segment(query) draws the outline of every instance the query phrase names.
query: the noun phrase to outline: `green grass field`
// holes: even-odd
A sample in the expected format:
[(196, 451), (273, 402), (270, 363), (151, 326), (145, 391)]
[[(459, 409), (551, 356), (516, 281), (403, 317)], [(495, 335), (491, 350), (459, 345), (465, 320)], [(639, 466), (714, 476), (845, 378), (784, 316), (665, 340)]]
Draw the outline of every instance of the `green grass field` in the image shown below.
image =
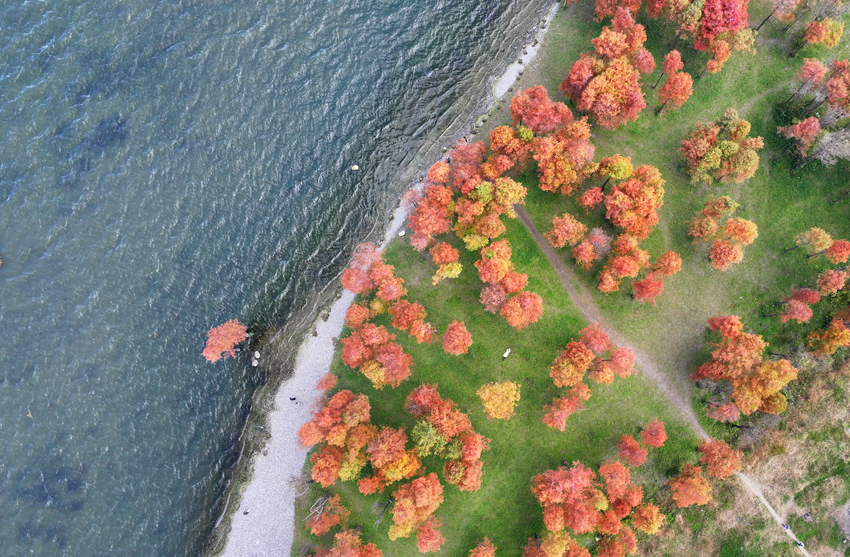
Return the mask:
[[(636, 303), (626, 282), (621, 291), (606, 296), (595, 289), (599, 265), (589, 272), (578, 270), (584, 287), (612, 325), (654, 359), (661, 371), (682, 379), (705, 357), (705, 321), (709, 316), (735, 313), (743, 318), (746, 329), (763, 335), (778, 352), (799, 343), (807, 330), (824, 324), (834, 303), (820, 303), (811, 325), (780, 324), (774, 305), (794, 287), (811, 286), (824, 263), (808, 264), (800, 250), (785, 254), (795, 234), (818, 225), (838, 238), (850, 236), (850, 199), (834, 204), (848, 189), (846, 161), (826, 169), (816, 161), (791, 175), (792, 156), (770, 163), (788, 144), (776, 134), (776, 126), (790, 123), (791, 116), (773, 108), (788, 97), (791, 78), (806, 57), (827, 55), (822, 49), (805, 49), (794, 59), (788, 59), (778, 23), (771, 21), (762, 30), (755, 55), (735, 53), (720, 73), (695, 80), (694, 94), (680, 110), (655, 117), (655, 74), (645, 78), (648, 107), (637, 121), (612, 132), (594, 127), (597, 158), (617, 153), (632, 157), (633, 164), (658, 166), (667, 182), (660, 224), (644, 245), (655, 256), (671, 248), (683, 257), (683, 272), (667, 280), (656, 306)], [(460, 492), (455, 486), (445, 485), (445, 501), (436, 513), (447, 541), (440, 554), (465, 555), (485, 535), (499, 547), (499, 555), (519, 555), (528, 538), (543, 531), (541, 510), (529, 489), (532, 476), (576, 459), (594, 468), (616, 454), (616, 442), (622, 434), (634, 434), (655, 416), (665, 421), (670, 439), (665, 447), (652, 451), (646, 464), (633, 472), (649, 500), (662, 501), (668, 494), (662, 483), (685, 461), (695, 459), (696, 436), (670, 412), (669, 405), (640, 374), (607, 386), (595, 385), (586, 410), (568, 419), (566, 432), (553, 431), (542, 424), (542, 406), (558, 395), (547, 369), (564, 345), (586, 325), (562, 288), (559, 278), (519, 221), (507, 222), (515, 267), (529, 276), (528, 288), (544, 299), (544, 315), (538, 323), (518, 333), (500, 317), (488, 314), (477, 300), (481, 287), (471, 254), (460, 248), (464, 272), (459, 279), (431, 286), (434, 264), (401, 241), (392, 242), (384, 257), (406, 281), (409, 300), (423, 304), (440, 332), (454, 319), (463, 320), (475, 340), (469, 354), (458, 357), (444, 354), (439, 344), (420, 345), (397, 330), (398, 340), (414, 360), (411, 378), (394, 389), (375, 390), (365, 378), (336, 360), (333, 371), (341, 377), (338, 386), (369, 395), (373, 424), (411, 428), (415, 421), (403, 409), (404, 398), (420, 383), (437, 383), (441, 395), (456, 402), (471, 418), (475, 429), (492, 440), (484, 461), (483, 489), (474, 493)], [(692, 185), (682, 170), (678, 147), (697, 122), (718, 119), (727, 108), (734, 108), (753, 124), (751, 135), (765, 137), (759, 172), (743, 185)], [(744, 250), (744, 261), (724, 273), (710, 268), (706, 246), (692, 246), (686, 224), (708, 197), (728, 194), (742, 205), (737, 214), (758, 223), (759, 238)], [(518, 86), (546, 85), (552, 99), (562, 99), (557, 87), (580, 52), (588, 50), (603, 24), (592, 23), (592, 3), (585, 0), (558, 14), (533, 71), (527, 72)], [(333, 486), (353, 512), (349, 525), (362, 527), (364, 539), (375, 542), (388, 557), (417, 555), (414, 538), (388, 542), (389, 513), (376, 531), (371, 505), (385, 502), (398, 484), (391, 485), (384, 494), (362, 497), (353, 482)], [(529, 190), (526, 208), (541, 233), (550, 230), (552, 218), (568, 210), (587, 224), (611, 230), (600, 212), (588, 216), (570, 199), (538, 190), (533, 174), (523, 179)], [(517, 413), (510, 421), (488, 420), (474, 391), (486, 382), (514, 380), (523, 386)], [(734, 495), (734, 489), (723, 487), (716, 505), (684, 511), (685, 522), (675, 530), (708, 528)], [(762, 530), (776, 527), (770, 520), (761, 519), (745, 534), (738, 529), (716, 547), (721, 555), (733, 555), (741, 536), (759, 540)], [(668, 50), (660, 24), (649, 23), (647, 45), (659, 64)], [(317, 540), (306, 533), (301, 519), (297, 519), (293, 556), (332, 537)], [(708, 56), (682, 46), (687, 71), (698, 76)], [(750, 5), (751, 22), (759, 23), (770, 10), (765, 1)], [(315, 488), (300, 500), (296, 516), (302, 516), (323, 489)], [(504, 102), (494, 110), (484, 131), (507, 120)], [(791, 546), (764, 541), (765, 554), (780, 555)], [(733, 430), (703, 421), (713, 436), (730, 437)], [(427, 469), (442, 475), (442, 463), (436, 456), (423, 459)], [(847, 55), (844, 44), (828, 53), (831, 58)], [(702, 402), (694, 390), (696, 415), (702, 415)], [(503, 363), (500, 355), (510, 346), (513, 354)], [(568, 250), (562, 250), (563, 259), (572, 265)], [(389, 326), (386, 315), (376, 321)]]

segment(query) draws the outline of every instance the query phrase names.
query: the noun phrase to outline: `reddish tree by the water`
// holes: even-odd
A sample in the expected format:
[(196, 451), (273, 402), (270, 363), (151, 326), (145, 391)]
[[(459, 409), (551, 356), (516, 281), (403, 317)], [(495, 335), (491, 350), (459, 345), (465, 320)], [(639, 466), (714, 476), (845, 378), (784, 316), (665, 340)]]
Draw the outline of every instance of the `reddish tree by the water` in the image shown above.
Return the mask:
[(417, 303), (412, 303), (403, 299), (390, 306), (389, 313), (392, 318), (391, 325), (397, 329), (408, 332), (417, 321), (422, 321), (428, 316), (423, 306)]
[(493, 129), (490, 134), (490, 149), (498, 156), (504, 156), (513, 163), (513, 165), (522, 167), (527, 163), (530, 157), (531, 144), (534, 136), (532, 132), (527, 128), (521, 126), (514, 128), (507, 126), (500, 126)]
[(330, 372), (324, 374), (317, 384), (317, 390), (323, 391), (327, 391), (334, 388), (338, 380), (337, 376)]
[(835, 318), (825, 330), (821, 331), (811, 331), (808, 336), (808, 344), (817, 356), (833, 355), (838, 348), (850, 346), (850, 332), (842, 319)]
[(364, 243), (357, 246), (353, 255), (351, 264), (344, 270), (341, 280), (343, 288), (357, 294), (368, 292), (376, 287), (370, 276), (371, 271), (374, 264), (380, 261), (381, 257), (380, 253), (375, 245), (371, 243)]
[(468, 557), (496, 557), (496, 551), (497, 547), (486, 537), (481, 541), (479, 542), (477, 546), (470, 551)]
[(389, 530), (389, 539), (394, 540), (400, 537), (407, 537), (429, 519), (443, 501), (443, 489), (436, 474), (432, 473), (401, 485), (393, 495), (394, 504), (392, 510), (393, 524)]
[(333, 547), (329, 549), (320, 549), (313, 557), (383, 557), (383, 552), (370, 542), (364, 546), (361, 540), (359, 531), (350, 529), (340, 532), (335, 535), (335, 543)]
[(423, 525), (418, 528), (417, 535), (417, 548), (422, 553), (435, 552), (439, 551), (441, 546), (445, 543), (446, 540), (439, 530), (442, 524), (440, 520), (431, 516)]
[(623, 8), (628, 9), (631, 14), (637, 14), (641, 6), (641, 0), (596, 0), (594, 12), (596, 17), (596, 21), (600, 21), (606, 18), (613, 17), (617, 12), (618, 8)]
[(520, 399), (520, 384), (509, 381), (503, 382), (492, 382), (485, 385), (478, 389), (476, 393), (481, 400), (485, 412), (490, 419), (502, 419), (507, 420), (515, 414), (516, 405)]
[(368, 307), (353, 302), (349, 307), (346, 313), (345, 322), (346, 327), (353, 329), (357, 329), (361, 327), (372, 318), (372, 313)]
[(627, 462), (630, 466), (635, 467), (642, 465), (645, 461), (647, 456), (647, 450), (642, 447), (632, 436), (627, 435), (623, 435), (618, 443), (618, 456)]
[(574, 246), (580, 242), (585, 236), (587, 232), (587, 227), (575, 219), (570, 213), (565, 213), (560, 217), (553, 217), (553, 229), (545, 234), (551, 245), (556, 248), (562, 248), (568, 245)]
[(223, 354), (234, 358), (236, 354), (235, 346), (244, 341), (247, 335), (247, 326), (241, 323), (237, 320), (233, 319), (210, 329), (207, 333), (207, 342), (202, 354), (210, 363), (214, 363), (223, 357)]
[(459, 322), (455, 319), (448, 327), (443, 338), (443, 348), (446, 353), (454, 355), (459, 355), (466, 354), (469, 348), (473, 343), (471, 335), (467, 330), (463, 322)]
[(705, 505), (711, 500), (710, 487), (707, 480), (702, 474), (701, 468), (690, 463), (685, 463), (679, 476), (669, 481), (671, 492), (674, 500), (679, 508), (683, 508), (693, 505)]
[(819, 290), (822, 295), (829, 295), (834, 294), (843, 289), (850, 275), (846, 271), (828, 270), (820, 274), (817, 279), (817, 285)]
[(532, 292), (525, 291), (513, 296), (507, 300), (500, 310), (500, 315), (505, 318), (509, 325), (520, 330), (538, 321), (543, 312), (543, 304), (540, 296)]
[(808, 154), (809, 150), (821, 133), (821, 125), (820, 121), (817, 117), (811, 116), (790, 126), (776, 128), (777, 132), (786, 137), (795, 140), (795, 144), (801, 156), (806, 157)]
[(346, 507), (342, 504), (338, 493), (324, 499), (320, 507), (312, 509), (305, 526), (307, 530), (317, 537), (326, 534), (333, 527), (345, 521), (350, 513)]
[(551, 101), (546, 90), (541, 84), (515, 94), (511, 102), (511, 115), (514, 125), (523, 125), (532, 131), (535, 135), (550, 133), (573, 120), (573, 116), (570, 110), (564, 103)]
[(698, 447), (698, 451), (702, 453), (700, 460), (701, 463), (706, 465), (708, 474), (718, 478), (725, 478), (740, 471), (743, 453), (730, 447), (725, 441), (711, 439), (713, 440), (703, 440)]
[(645, 427), (641, 433), (641, 438), (646, 445), (656, 448), (662, 447), (667, 438), (664, 423), (656, 418), (654, 418), (652, 422)]

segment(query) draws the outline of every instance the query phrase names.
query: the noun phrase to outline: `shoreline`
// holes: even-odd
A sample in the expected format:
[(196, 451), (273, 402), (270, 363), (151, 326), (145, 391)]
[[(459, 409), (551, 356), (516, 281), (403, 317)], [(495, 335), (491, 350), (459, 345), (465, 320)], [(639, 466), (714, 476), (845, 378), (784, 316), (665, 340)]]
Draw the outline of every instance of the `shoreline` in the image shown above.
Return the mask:
[[(297, 429), (312, 417), (313, 403), (322, 396), (316, 388), (319, 380), (330, 369), (335, 352), (335, 341), (341, 334), (347, 309), (356, 297), (338, 286), (329, 308), (321, 310), (299, 346), (292, 375), (281, 383), (273, 399), (272, 410), (267, 413), (268, 439), (263, 449), (248, 457), (254, 461), (248, 466), (252, 470), (249, 481), (230, 490), (239, 494), (239, 506), (232, 514), (224, 543), (212, 554), (240, 556), (290, 555), (294, 538), (296, 489), (290, 486), (290, 480), (300, 475), (310, 450), (302, 447), (297, 437)], [(511, 91), (538, 55), (543, 45), (543, 40), (559, 8), (559, 2), (554, 2), (544, 13), (537, 32), (522, 49), (521, 62), (511, 62), (501, 75), (490, 82), (491, 97), (488, 110), (471, 121), (470, 135), (477, 135), (486, 119), (499, 110), (502, 98)], [(390, 218), (380, 247), (381, 251), (405, 227), (408, 210), (402, 200)], [(228, 518), (223, 513), (216, 526)], [(417, 182), (410, 189), (420, 188), (422, 184)]]

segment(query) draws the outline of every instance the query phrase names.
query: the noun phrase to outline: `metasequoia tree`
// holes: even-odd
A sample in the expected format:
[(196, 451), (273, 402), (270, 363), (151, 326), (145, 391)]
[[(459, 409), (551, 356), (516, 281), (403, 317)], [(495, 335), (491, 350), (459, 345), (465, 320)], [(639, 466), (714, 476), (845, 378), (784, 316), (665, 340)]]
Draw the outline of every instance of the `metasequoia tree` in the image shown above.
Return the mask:
[(335, 543), (333, 547), (329, 549), (319, 549), (314, 555), (314, 557), (382, 557), (384, 553), (371, 542), (365, 545), (361, 542), (359, 531), (349, 529), (335, 534)]
[(473, 343), (471, 335), (467, 330), (463, 322), (459, 322), (455, 319), (448, 327), (443, 338), (443, 348), (446, 353), (454, 355), (459, 355), (466, 354), (469, 348)]
[(654, 448), (658, 448), (662, 446), (667, 439), (664, 423), (656, 418), (654, 418), (652, 422), (643, 428), (641, 435), (644, 444)]
[(367, 395), (356, 395), (346, 389), (334, 394), (316, 414), (298, 430), (299, 441), (307, 448), (321, 443), (320, 450), (311, 455), (312, 478), (324, 487), (332, 485), (338, 478), (347, 481), (356, 478), (367, 462), (366, 452), (368, 444), (378, 436), (378, 429), (370, 423), (370, 407)]
[(320, 536), (326, 533), (333, 527), (346, 521), (350, 513), (346, 507), (342, 504), (338, 494), (319, 498), (312, 506), (305, 525), (306, 529), (316, 536)]
[(431, 517), (417, 530), (417, 548), (421, 553), (434, 552), (439, 551), (441, 546), (446, 542), (445, 538), (438, 529), (442, 526), (441, 520)]
[(789, 297), (784, 300), (784, 311), (778, 315), (783, 324), (793, 319), (799, 323), (805, 323), (809, 321), (814, 314), (810, 306), (821, 300), (821, 294), (815, 290), (807, 289), (794, 289)]
[(449, 244), (442, 242), (432, 247), (430, 251), (433, 261), (439, 267), (432, 280), (432, 284), (436, 285), (442, 280), (446, 278), (457, 278), (462, 270), (462, 265), (458, 262), (459, 256), (458, 250)]
[[(389, 539), (393, 540), (403, 537), (408, 537), (414, 530), (418, 530), (417, 537), (421, 535), (427, 538), (433, 538), (438, 531), (436, 522), (427, 523), (433, 514), (443, 501), (443, 489), (436, 474), (432, 473), (426, 476), (420, 477), (401, 485), (393, 495), (394, 504), (391, 512), (393, 519), (393, 524), (389, 530)], [(427, 540), (419, 539), (420, 543)]]
[(559, 89), (572, 100), (575, 99), (578, 109), (590, 115), (602, 127), (614, 129), (637, 118), (639, 114), (646, 106), (641, 88), (640, 77), (655, 70), (655, 62), (650, 53), (643, 47), (646, 37), (645, 28), (637, 24), (627, 8), (621, 6), (616, 9), (616, 14), (610, 27), (604, 27), (599, 37), (593, 39), (594, 53), (583, 53), (581, 57), (573, 66)]
[(404, 352), (400, 345), (394, 342), (395, 335), (387, 331), (383, 326), (368, 323), (353, 331), (349, 337), (344, 338), (340, 341), (342, 346), (342, 361), (350, 367), (358, 369), (371, 381), (374, 387), (379, 389), (387, 385), (394, 387), (398, 386), (403, 380), (410, 376), (410, 366), (412, 362), (412, 357)]
[(365, 495), (383, 491), (386, 486), (402, 479), (408, 479), (415, 476), (421, 468), (421, 463), (416, 449), (405, 449), (408, 439), (404, 427), (397, 430), (384, 426), (366, 447), (366, 454), (368, 462), (371, 466), (373, 474), (358, 480), (358, 490)]
[(794, 239), (796, 245), (785, 250), (785, 253), (801, 248), (803, 248), (806, 254), (810, 256), (814, 256), (821, 253), (825, 253), (834, 242), (830, 234), (821, 228), (814, 227), (806, 231), (795, 235)]
[(570, 213), (564, 213), (562, 216), (553, 218), (553, 228), (545, 234), (551, 245), (556, 248), (562, 248), (568, 245), (573, 247), (583, 240), (587, 232), (587, 226), (577, 220)]
[(751, 138), (747, 137), (751, 127), (749, 122), (738, 117), (738, 113), (733, 109), (728, 109), (722, 118), (709, 124), (699, 124), (696, 130), (683, 141), (680, 150), (687, 163), (687, 173), (694, 184), (701, 182), (710, 183), (716, 180), (737, 183), (752, 177), (758, 167), (759, 161), (757, 151), (764, 147), (762, 137)]
[(844, 23), (828, 17), (822, 19), (811, 21), (806, 27), (802, 35), (798, 40), (798, 47), (789, 55), (793, 57), (804, 47), (808, 45), (823, 45), (829, 49), (835, 47), (839, 42), (843, 33)]
[(763, 360), (763, 352), (768, 345), (760, 335), (744, 332), (742, 323), (736, 315), (710, 318), (708, 324), (711, 331), (719, 333), (721, 338), (719, 342), (711, 344), (713, 351), (709, 360), (698, 368), (690, 378), (695, 382), (705, 378), (715, 381), (728, 381), (732, 386), (731, 400), (726, 403), (723, 414), (709, 412), (709, 416), (719, 415), (725, 417), (733, 417), (736, 410), (747, 416), (757, 410), (768, 413), (777, 414), (783, 412), (787, 404), (785, 396), (780, 392), (789, 382), (797, 377), (797, 371), (788, 360)]
[(727, 270), (730, 265), (741, 262), (743, 258), (743, 247), (751, 244), (758, 236), (757, 225), (751, 221), (738, 217), (730, 217), (740, 206), (726, 195), (718, 198), (710, 198), (705, 202), (703, 210), (697, 213), (697, 217), (689, 223), (689, 235), (694, 238), (694, 243), (713, 241), (708, 255), (713, 268), (723, 271)]
[[(547, 531), (541, 540), (526, 547), (524, 557), (590, 555), (588, 551), (574, 539), (571, 535), (596, 533), (597, 555), (624, 555), (627, 548), (629, 552), (637, 551), (637, 540), (632, 527), (648, 534), (657, 534), (665, 517), (654, 504), (642, 504), (643, 488), (632, 481), (630, 469), (619, 461), (609, 460), (599, 467), (598, 474), (578, 461), (571, 466), (545, 471), (532, 479), (532, 491), (543, 509), (543, 519)], [(621, 548), (614, 552), (610, 552), (613, 547)]]
[(790, 26), (794, 21), (796, 17), (795, 13), (801, 2), (801, 0), (772, 0), (772, 9), (768, 16), (754, 29), (757, 31), (769, 20), (775, 15), (780, 22)]
[(591, 133), (587, 118), (581, 118), (562, 127), (555, 135), (536, 137), (531, 144), (532, 157), (536, 161), (540, 188), (545, 191), (557, 191), (564, 195), (569, 195), (588, 177), (596, 170), (596, 165), (592, 160), (596, 149), (590, 141)]
[(485, 412), (490, 419), (502, 419), (507, 420), (515, 414), (516, 405), (520, 399), (520, 384), (510, 381), (503, 382), (492, 382), (482, 386), (476, 393), (481, 400)]
[(670, 110), (681, 107), (684, 103), (692, 94), (693, 79), (688, 73), (681, 71), (684, 66), (679, 51), (673, 50), (665, 56), (662, 75), (667, 77), (665, 84), (658, 91), (658, 100), (659, 106), (656, 113), (662, 113), (671, 101)]
[(509, 298), (503, 305), (499, 312), (501, 316), (505, 318), (508, 324), (518, 330), (520, 330), (538, 321), (543, 312), (543, 305), (541, 297), (534, 292), (523, 291), (516, 295)]
[(480, 456), (487, 448), (489, 441), (481, 435), (475, 432), (467, 415), (459, 411), (453, 401), (440, 397), (435, 385), (423, 384), (413, 390), (406, 400), (405, 409), (420, 421), (414, 429), (414, 436), (419, 454), (426, 456), (432, 452), (445, 459), (444, 470), (445, 481), (456, 486), (463, 491), (475, 491), (479, 489), (483, 466)]
[(615, 347), (606, 334), (598, 324), (594, 324), (581, 331), (578, 339), (569, 342), (550, 368), (550, 374), (556, 386), (566, 388), (565, 396), (557, 398), (544, 407), (544, 423), (549, 427), (563, 431), (568, 416), (584, 408), (584, 403), (591, 395), (589, 386), (583, 381), (586, 374), (596, 383), (609, 384), (613, 382), (615, 376), (624, 377), (631, 375), (635, 361), (634, 353), (627, 347)]
[(647, 457), (648, 451), (630, 435), (623, 435), (618, 443), (618, 456), (629, 464), (630, 466), (635, 467), (642, 465), (645, 461)]
[(479, 542), (477, 546), (470, 551), (468, 557), (496, 557), (496, 551), (497, 547), (486, 537), (481, 541)]
[(825, 296), (834, 294), (843, 289), (849, 276), (848, 272), (839, 270), (828, 270), (821, 273), (817, 278), (817, 284), (819, 292)]
[(814, 117), (809, 117), (790, 126), (776, 128), (778, 133), (788, 138), (793, 140), (792, 146), (796, 146), (801, 156), (806, 157), (810, 149), (820, 135), (822, 131), (819, 118)]
[(821, 331), (819, 330), (811, 331), (808, 336), (808, 344), (816, 356), (824, 356), (834, 354), (839, 347), (846, 347), (850, 346), (850, 332), (842, 319), (835, 318), (825, 330)]
[(514, 126), (523, 125), (537, 135), (547, 134), (552, 132), (564, 125), (573, 121), (573, 116), (570, 110), (564, 103), (551, 101), (545, 88), (541, 84), (518, 93), (513, 98), (511, 102), (511, 115)]
[(237, 320), (233, 319), (210, 329), (207, 334), (207, 342), (202, 354), (210, 363), (214, 363), (225, 356), (235, 357), (236, 353), (235, 346), (244, 341), (247, 335), (247, 326), (241, 323)]
[(830, 68), (817, 59), (806, 58), (800, 69), (793, 77), (800, 84), (797, 88), (791, 95), (781, 106), (786, 107), (798, 99), (814, 90), (820, 90), (821, 86), (825, 83), (826, 76), (830, 73)]
[(693, 505), (706, 505), (711, 499), (711, 488), (706, 478), (702, 475), (702, 471), (701, 467), (689, 463), (685, 463), (679, 476), (668, 481), (673, 499), (679, 508), (683, 508)]
[(733, 449), (724, 441), (711, 439), (701, 441), (698, 447), (698, 451), (702, 454), (700, 461), (702, 464), (706, 465), (708, 474), (717, 478), (725, 478), (739, 472), (741, 468), (741, 461), (744, 455), (741, 451)]

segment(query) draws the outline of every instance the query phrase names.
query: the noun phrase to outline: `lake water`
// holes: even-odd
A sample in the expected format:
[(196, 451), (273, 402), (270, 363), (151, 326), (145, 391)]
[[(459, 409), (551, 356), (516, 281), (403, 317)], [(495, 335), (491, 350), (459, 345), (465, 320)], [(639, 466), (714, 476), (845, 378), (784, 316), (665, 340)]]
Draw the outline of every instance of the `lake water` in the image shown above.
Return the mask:
[(261, 374), (243, 358), (208, 364), (200, 355), (208, 328), (234, 317), (258, 329), (284, 325), (313, 302), (314, 293), (336, 279), (357, 241), (384, 226), (387, 212), (415, 177), (439, 156), (440, 148), (458, 138), (484, 107), (491, 76), (517, 55), (548, 1), (481, 0), (333, 0), (318, 2), (221, 0), (157, 2), (94, 0), (16, 0), (0, 7), (0, 256), (0, 446), (0, 553), (7, 555), (195, 555), (204, 547), (237, 450), (237, 437)]

